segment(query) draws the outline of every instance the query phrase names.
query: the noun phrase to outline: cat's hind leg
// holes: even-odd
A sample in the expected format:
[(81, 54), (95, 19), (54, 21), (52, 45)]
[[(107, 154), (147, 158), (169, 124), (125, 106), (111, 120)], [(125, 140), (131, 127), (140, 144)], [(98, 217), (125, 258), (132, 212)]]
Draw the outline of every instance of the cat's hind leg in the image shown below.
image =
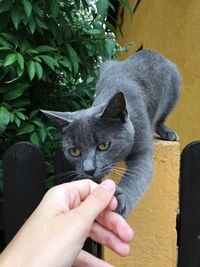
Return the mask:
[(167, 96), (165, 98), (166, 101), (163, 101), (163, 102), (159, 108), (158, 116), (157, 117), (155, 127), (155, 132), (159, 135), (162, 140), (171, 141), (175, 141), (179, 140), (178, 134), (173, 130), (169, 128), (165, 125), (165, 120), (167, 117), (171, 112), (175, 106), (179, 98), (180, 94), (180, 75), (178, 70), (174, 64), (170, 62), (168, 62), (169, 66), (171, 70), (171, 77), (170, 81), (168, 85), (168, 93), (164, 92)]
[(164, 122), (159, 121), (159, 123), (158, 121), (155, 128), (155, 132), (159, 135), (162, 140), (171, 141), (175, 141), (179, 140), (178, 134), (173, 130), (167, 127), (164, 123)]

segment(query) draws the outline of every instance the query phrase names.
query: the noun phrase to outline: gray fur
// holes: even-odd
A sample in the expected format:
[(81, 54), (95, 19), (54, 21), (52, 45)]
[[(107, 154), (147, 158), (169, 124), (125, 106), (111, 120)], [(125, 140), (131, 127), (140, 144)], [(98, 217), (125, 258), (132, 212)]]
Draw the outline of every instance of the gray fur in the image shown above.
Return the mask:
[[(178, 99), (180, 91), (180, 78), (179, 73), (175, 65), (170, 61), (166, 59), (158, 53), (148, 50), (143, 50), (130, 57), (123, 62), (115, 61), (108, 61), (102, 64), (99, 77), (96, 86), (96, 97), (91, 108), (71, 113), (67, 112), (63, 113), (62, 112), (42, 111), (48, 116), (60, 127), (63, 135), (63, 150), (68, 161), (75, 167), (77, 174), (77, 178), (89, 178), (97, 181), (110, 172), (121, 174), (122, 170), (115, 166), (117, 162), (124, 160), (127, 164), (127, 168), (117, 188), (116, 193), (118, 204), (117, 211), (126, 218), (144, 192), (151, 181), (153, 170), (152, 164), (153, 134), (154, 129), (160, 135), (161, 139), (168, 140), (177, 140), (178, 136), (175, 132), (167, 128), (164, 124), (165, 119), (175, 105)], [(78, 147), (81, 151), (81, 156), (75, 158), (69, 154), (70, 147)], [(107, 142), (110, 144), (108, 150), (104, 151), (98, 151), (97, 145)]]

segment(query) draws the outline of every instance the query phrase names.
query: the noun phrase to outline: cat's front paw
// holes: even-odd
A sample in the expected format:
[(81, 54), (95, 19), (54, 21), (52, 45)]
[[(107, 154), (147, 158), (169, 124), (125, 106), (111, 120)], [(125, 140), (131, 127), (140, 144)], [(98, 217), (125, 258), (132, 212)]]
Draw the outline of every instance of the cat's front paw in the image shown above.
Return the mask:
[(121, 189), (118, 185), (115, 192), (116, 199), (117, 197), (118, 205), (116, 209), (116, 212), (121, 215), (125, 218), (127, 217), (129, 212), (128, 205), (127, 201), (126, 196), (123, 191), (123, 189)]

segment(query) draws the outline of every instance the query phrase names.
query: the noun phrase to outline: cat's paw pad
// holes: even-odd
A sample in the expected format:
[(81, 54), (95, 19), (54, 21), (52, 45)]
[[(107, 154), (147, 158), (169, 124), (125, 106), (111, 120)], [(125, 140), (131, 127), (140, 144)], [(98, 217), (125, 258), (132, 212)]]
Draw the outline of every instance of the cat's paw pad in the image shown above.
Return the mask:
[(178, 141), (179, 139), (178, 134), (174, 131), (170, 129), (165, 130), (162, 134), (161, 137), (161, 138), (166, 141)]
[(123, 216), (125, 219), (128, 216), (127, 203), (126, 197), (124, 193), (123, 194), (123, 190), (119, 187), (117, 187), (115, 194), (116, 197), (118, 202), (118, 205), (115, 211), (119, 214)]
[(165, 125), (164, 124), (161, 124), (157, 125), (157, 126), (155, 130), (157, 134), (158, 133), (161, 139), (167, 141), (178, 141), (179, 139), (178, 135), (174, 130), (170, 129)]

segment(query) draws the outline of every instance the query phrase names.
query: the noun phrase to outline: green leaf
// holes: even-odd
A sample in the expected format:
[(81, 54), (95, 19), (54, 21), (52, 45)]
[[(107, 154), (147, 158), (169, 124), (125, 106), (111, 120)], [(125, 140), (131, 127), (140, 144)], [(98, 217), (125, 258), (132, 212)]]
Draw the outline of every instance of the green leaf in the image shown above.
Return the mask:
[(5, 131), (8, 124), (10, 120), (10, 114), (8, 110), (3, 106), (1, 106), (0, 109), (0, 134), (1, 134)]
[(21, 112), (19, 111), (14, 111), (14, 113), (18, 118), (22, 120), (26, 120), (27, 118), (28, 117)]
[(35, 63), (34, 61), (30, 60), (28, 63), (27, 67), (28, 73), (30, 79), (31, 81), (34, 77), (36, 72)]
[(31, 45), (27, 40), (23, 40), (21, 44), (21, 49), (23, 53), (28, 49), (30, 49)]
[(79, 59), (77, 53), (73, 47), (67, 44), (67, 52), (73, 68), (74, 74), (77, 75), (79, 67)]
[(91, 42), (86, 42), (85, 45), (87, 49), (88, 55), (91, 56), (92, 56), (96, 54), (96, 48), (95, 44), (94, 44)]
[(33, 60), (37, 62), (42, 62), (42, 60), (38, 57), (40, 56), (36, 56), (32, 57)]
[(90, 29), (83, 29), (83, 31), (91, 35), (98, 35), (102, 34), (102, 31), (100, 29), (92, 28)]
[(11, 18), (14, 25), (15, 29), (18, 29), (18, 27), (21, 21), (22, 17), (22, 11), (20, 7), (21, 6), (14, 6), (14, 7), (11, 12)]
[(0, 47), (0, 51), (9, 51), (10, 50), (11, 52), (12, 49), (8, 47)]
[(10, 113), (10, 122), (12, 123), (14, 120), (14, 114), (12, 113)]
[(15, 99), (21, 96), (25, 90), (29, 87), (29, 84), (26, 84), (18, 83), (13, 86), (13, 89), (10, 85), (11, 89), (8, 93), (4, 95), (3, 99), (6, 101), (14, 100)]
[(107, 21), (104, 22), (106, 26), (112, 33), (116, 34), (116, 30), (114, 26), (110, 23)]
[(15, 115), (14, 120), (14, 121), (18, 128), (19, 126), (20, 128), (21, 122), (21, 120), (17, 117)]
[(84, 8), (87, 9), (88, 9), (89, 5), (87, 1), (88, 0), (81, 0), (82, 3)]
[(4, 93), (6, 93), (13, 88), (10, 87), (10, 85), (3, 85), (5, 86), (0, 86), (0, 93), (6, 94)]
[(35, 49), (38, 53), (53, 52), (59, 50), (55, 48), (50, 46), (44, 45), (42, 46), (40, 46)]
[(57, 61), (53, 58), (49, 56), (45, 55), (40, 55), (39, 57), (53, 70), (55, 70), (55, 66), (59, 67), (58, 66), (58, 65)]
[(0, 45), (2, 45), (4, 47), (12, 48), (12, 45), (4, 39), (1, 37), (0, 38)]
[(8, 54), (5, 59), (4, 62), (3, 66), (4, 64), (4, 67), (11, 65), (16, 62), (17, 58), (17, 54), (15, 53), (11, 53), (13, 54)]
[(16, 69), (17, 71), (17, 77), (18, 75), (17, 79), (19, 79), (22, 75), (24, 71), (24, 69), (23, 69), (18, 65)]
[(1, 32), (1, 36), (8, 41), (12, 43), (13, 43), (13, 44), (15, 48), (18, 47), (19, 47), (19, 39), (14, 36), (14, 35), (7, 32), (8, 33), (3, 32), (2, 34)]
[(97, 13), (100, 15), (101, 19), (101, 21), (104, 21), (105, 17), (106, 17), (109, 4), (109, 1), (107, 0), (99, 0), (96, 4), (97, 9)]
[(30, 113), (29, 118), (32, 119), (39, 113), (39, 110), (37, 109), (35, 110), (34, 110)]
[(18, 136), (29, 133), (33, 132), (35, 130), (35, 126), (32, 124), (22, 124), (18, 130), (16, 132), (17, 137)]
[(39, 135), (35, 132), (31, 134), (30, 139), (32, 143), (38, 146), (40, 146), (41, 142)]
[(80, 9), (80, 0), (76, 0), (74, 1), (77, 7), (77, 9)]
[(38, 131), (38, 133), (42, 142), (44, 142), (46, 138), (47, 134), (47, 132), (46, 128), (42, 127), (44, 128), (40, 128)]
[(106, 39), (105, 42), (105, 46), (107, 53), (110, 59), (113, 55), (115, 50), (116, 42), (116, 41), (112, 39)]
[(25, 49), (25, 53), (29, 55), (33, 55), (34, 53), (34, 55), (39, 53), (34, 49), (30, 48), (26, 50)]
[(19, 65), (17, 65), (17, 66), (14, 72), (15, 72), (14, 75), (15, 75), (17, 71), (17, 77), (15, 77), (10, 80), (5, 81), (4, 83), (6, 84), (10, 84), (19, 79), (23, 74), (24, 70), (19, 67)]
[(29, 0), (22, 0), (22, 2), (24, 9), (25, 13), (28, 19), (30, 17), (32, 10), (32, 6)]
[(15, 108), (23, 107), (31, 105), (30, 104), (30, 100), (28, 99), (18, 99), (14, 100), (14, 102), (12, 103), (12, 107)]
[(37, 3), (33, 2), (32, 5), (32, 6), (34, 13), (36, 13), (39, 17), (43, 17), (43, 12)]
[[(90, 74), (86, 81), (87, 85), (88, 84), (94, 81), (95, 78), (92, 76)], [(88, 95), (91, 99), (92, 95), (88, 90), (87, 90), (85, 91), (86, 95)]]
[(47, 25), (44, 21), (40, 20), (37, 16), (35, 19), (35, 21), (38, 27), (42, 28), (43, 29), (49, 30)]
[(132, 7), (130, 2), (128, 1), (130, 0), (117, 0), (128, 9), (130, 15), (132, 15), (133, 7)]
[(72, 71), (72, 65), (68, 58), (66, 57), (62, 57), (64, 58), (60, 61), (59, 62), (61, 65), (69, 69), (69, 71)]
[(6, 12), (7, 11), (11, 9), (13, 2), (12, 0), (4, 0), (0, 1), (0, 13)]
[(17, 54), (17, 60), (18, 64), (23, 71), (24, 68), (24, 58), (22, 54), (18, 53)]
[(37, 126), (41, 128), (44, 128), (46, 126), (44, 124), (40, 118), (35, 118), (31, 120), (32, 122), (33, 123)]
[(37, 62), (35, 62), (35, 70), (38, 77), (38, 79), (42, 79), (43, 74), (43, 70), (41, 64)]
[(52, 0), (51, 3), (51, 8), (52, 16), (55, 18), (58, 16), (60, 9), (59, 1), (55, 0)]
[(34, 19), (33, 16), (31, 16), (29, 21), (28, 26), (32, 34), (34, 33), (36, 28), (36, 24)]

